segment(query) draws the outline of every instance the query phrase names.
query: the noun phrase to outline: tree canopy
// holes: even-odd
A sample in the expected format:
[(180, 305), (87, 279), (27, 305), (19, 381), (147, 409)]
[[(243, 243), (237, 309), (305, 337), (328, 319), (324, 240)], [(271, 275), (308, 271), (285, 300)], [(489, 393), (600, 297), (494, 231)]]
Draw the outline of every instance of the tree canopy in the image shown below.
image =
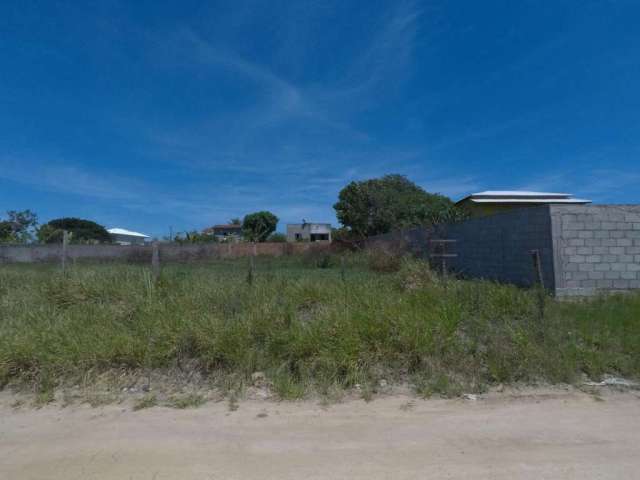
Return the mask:
[(34, 232), (37, 222), (37, 215), (30, 210), (18, 211), (11, 210), (7, 212), (7, 219), (0, 221), (0, 243), (27, 243), (33, 240)]
[(38, 231), (38, 238), (41, 243), (59, 243), (62, 241), (63, 231), (65, 230), (71, 234), (71, 242), (76, 243), (110, 243), (112, 240), (110, 235), (104, 227), (92, 221), (78, 218), (59, 218), (51, 221), (41, 227)]
[(242, 225), (243, 234), (246, 239), (253, 242), (264, 242), (275, 231), (279, 218), (269, 211), (259, 211), (245, 216)]
[(379, 178), (362, 181), (355, 181), (350, 183), (340, 191), (338, 201), (334, 206), (339, 221), (355, 235), (363, 237), (386, 233), (398, 229), (434, 224), (458, 220), (464, 215), (447, 196), (435, 193), (430, 193), (401, 175), (391, 174)]

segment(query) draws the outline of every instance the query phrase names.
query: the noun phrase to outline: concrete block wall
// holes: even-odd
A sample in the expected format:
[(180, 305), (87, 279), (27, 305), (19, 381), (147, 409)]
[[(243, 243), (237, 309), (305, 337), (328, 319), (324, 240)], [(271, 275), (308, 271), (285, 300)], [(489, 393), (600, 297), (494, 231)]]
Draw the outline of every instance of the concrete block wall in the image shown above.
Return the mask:
[(553, 290), (555, 286), (554, 261), (549, 210), (547, 206), (513, 210), (491, 216), (474, 218), (457, 224), (448, 225), (443, 232), (443, 237), (456, 240), (453, 250), (458, 256), (450, 262), (453, 269), (464, 276), (488, 279), (523, 286), (530, 286), (536, 283), (537, 275), (531, 252), (535, 249), (539, 252), (545, 288)]
[(429, 240), (436, 238), (454, 239), (458, 242), (449, 250), (459, 256), (446, 262), (456, 272), (469, 277), (484, 278), (529, 287), (536, 279), (530, 252), (535, 249), (540, 252), (545, 287), (559, 296), (590, 296), (600, 291), (621, 291), (640, 289), (640, 205), (552, 205), (517, 209), (491, 216), (474, 218), (461, 223), (440, 227), (437, 231), (422, 228), (380, 236), (370, 240), (369, 245), (394, 242), (395, 246), (404, 245), (406, 249), (427, 257)]
[(557, 296), (582, 295), (591, 295), (598, 291), (620, 291), (640, 288), (640, 205), (583, 205), (579, 206), (553, 205), (550, 210), (553, 244), (555, 255), (554, 264), (556, 291)]
[[(279, 243), (195, 244), (185, 245), (161, 243), (159, 247), (160, 261), (177, 262), (195, 262), (208, 261), (223, 258), (234, 258), (254, 255), (277, 256), (300, 254), (312, 250), (323, 250), (330, 249), (332, 245), (325, 243)], [(80, 245), (70, 244), (67, 250), (67, 258), (71, 260), (109, 261), (139, 263), (151, 262), (151, 245), (142, 246), (134, 245), (125, 246), (117, 245)], [(0, 245), (0, 263), (51, 263), (61, 261), (61, 245)]]
[(449, 239), (456, 240), (455, 244), (447, 246), (447, 252), (456, 253), (458, 257), (445, 260), (449, 269), (462, 276), (492, 280), (524, 286), (530, 286), (538, 280), (530, 251), (539, 250), (545, 287), (553, 291), (555, 281), (551, 225), (548, 206), (542, 206), (513, 210), (491, 216), (474, 218), (457, 224), (441, 226), (434, 229), (419, 228), (377, 236), (367, 241), (367, 247), (380, 247), (385, 244), (397, 249), (401, 247), (425, 258), (429, 258), (429, 248), (431, 239)]

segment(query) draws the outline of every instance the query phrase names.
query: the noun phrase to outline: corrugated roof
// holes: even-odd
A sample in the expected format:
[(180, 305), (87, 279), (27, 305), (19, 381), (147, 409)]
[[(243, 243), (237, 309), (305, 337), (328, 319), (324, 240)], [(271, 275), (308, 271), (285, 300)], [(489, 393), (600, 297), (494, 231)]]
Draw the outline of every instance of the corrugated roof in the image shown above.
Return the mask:
[(107, 230), (109, 234), (120, 235), (125, 235), (138, 237), (145, 238), (150, 238), (149, 236), (138, 232), (128, 230), (121, 228), (111, 228)]
[(495, 197), (497, 198), (471, 198), (470, 200), (475, 203), (567, 203), (580, 204), (591, 203), (591, 200), (570, 198), (538, 198), (534, 197), (528, 198), (510, 198), (506, 197), (502, 198)]
[(469, 200), (474, 203), (534, 203), (539, 204), (558, 203), (581, 204), (591, 203), (591, 200), (573, 198), (571, 194), (563, 193), (542, 192), (522, 191), (484, 191), (469, 195), (458, 201), (457, 204)]
[(571, 197), (571, 194), (563, 193), (542, 192), (528, 191), (485, 191), (483, 192), (473, 193), (470, 197), (534, 197), (538, 198), (543, 197), (558, 197), (562, 198)]

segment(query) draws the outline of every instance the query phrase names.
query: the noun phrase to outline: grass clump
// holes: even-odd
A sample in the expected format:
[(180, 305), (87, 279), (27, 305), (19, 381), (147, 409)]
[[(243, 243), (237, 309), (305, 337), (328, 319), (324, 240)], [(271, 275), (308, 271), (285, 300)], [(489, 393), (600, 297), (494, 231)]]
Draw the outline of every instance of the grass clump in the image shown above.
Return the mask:
[[(0, 384), (30, 384), (45, 402), (51, 399), (59, 382), (115, 370), (140, 372), (197, 370), (201, 378), (213, 378), (231, 393), (248, 383), (253, 372), (265, 372), (268, 387), (278, 398), (297, 399), (312, 391), (331, 396), (337, 390), (360, 386), (369, 398), (382, 378), (387, 382), (412, 381), (420, 395), (454, 395), (460, 392), (481, 391), (491, 384), (519, 382), (573, 382), (583, 374), (596, 379), (607, 373), (637, 379), (640, 375), (640, 294), (620, 295), (569, 303), (558, 302), (539, 296), (537, 292), (494, 283), (439, 278), (422, 262), (402, 256), (371, 265), (369, 252), (334, 258), (325, 269), (300, 257), (256, 258), (253, 281), (247, 284), (247, 259), (226, 260), (204, 265), (164, 265), (161, 279), (155, 283), (143, 265), (77, 265), (62, 276), (56, 267), (43, 265), (2, 266), (0, 277)], [(196, 397), (175, 400), (176, 406), (198, 404)]]
[(175, 396), (169, 399), (168, 404), (170, 407), (178, 409), (196, 408), (206, 403), (206, 399), (203, 395), (195, 393), (188, 394)]
[(152, 408), (158, 404), (157, 397), (153, 394), (147, 394), (136, 401), (133, 406), (133, 411), (138, 411), (143, 409)]

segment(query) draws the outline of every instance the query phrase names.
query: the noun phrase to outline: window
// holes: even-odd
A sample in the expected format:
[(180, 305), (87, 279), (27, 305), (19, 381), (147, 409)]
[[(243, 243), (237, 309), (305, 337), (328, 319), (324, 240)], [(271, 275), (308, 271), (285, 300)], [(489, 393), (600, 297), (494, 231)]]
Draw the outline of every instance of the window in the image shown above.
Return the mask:
[(311, 234), (311, 241), (328, 241), (329, 239), (329, 235), (327, 234)]

